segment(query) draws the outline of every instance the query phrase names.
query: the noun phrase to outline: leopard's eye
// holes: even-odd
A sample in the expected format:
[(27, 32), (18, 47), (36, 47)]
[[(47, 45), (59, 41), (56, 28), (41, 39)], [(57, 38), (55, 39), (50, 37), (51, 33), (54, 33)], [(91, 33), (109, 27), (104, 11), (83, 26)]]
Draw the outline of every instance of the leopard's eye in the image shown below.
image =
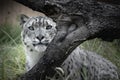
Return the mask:
[(33, 26), (29, 26), (28, 29), (33, 30), (34, 30)]
[(47, 26), (46, 27), (47, 31), (48, 30), (52, 28), (52, 27), (53, 26), (49, 25)]

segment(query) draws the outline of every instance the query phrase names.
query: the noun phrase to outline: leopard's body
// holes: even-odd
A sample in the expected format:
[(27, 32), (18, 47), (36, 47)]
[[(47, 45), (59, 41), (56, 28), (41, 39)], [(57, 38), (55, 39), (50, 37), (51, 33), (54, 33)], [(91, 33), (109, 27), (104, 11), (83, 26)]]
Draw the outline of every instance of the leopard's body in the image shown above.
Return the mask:
[[(52, 78), (55, 78), (50, 80), (119, 80), (118, 78), (117, 67), (111, 63), (111, 62), (96, 54), (92, 52), (81, 49), (78, 46), (68, 57), (63, 63), (60, 67), (63, 69), (64, 73), (65, 74), (58, 75), (56, 72), (56, 75)], [(25, 46), (26, 53), (26, 60), (27, 64), (26, 67), (28, 72), (38, 61), (40, 57), (41, 58), (44, 54), (45, 49), (46, 50), (48, 44), (51, 42), (55, 35), (57, 31), (56, 28), (56, 23), (51, 19), (47, 17), (35, 17), (29, 18), (25, 16), (23, 16), (21, 17), (22, 23), (22, 32), (21, 34), (23, 42)]]

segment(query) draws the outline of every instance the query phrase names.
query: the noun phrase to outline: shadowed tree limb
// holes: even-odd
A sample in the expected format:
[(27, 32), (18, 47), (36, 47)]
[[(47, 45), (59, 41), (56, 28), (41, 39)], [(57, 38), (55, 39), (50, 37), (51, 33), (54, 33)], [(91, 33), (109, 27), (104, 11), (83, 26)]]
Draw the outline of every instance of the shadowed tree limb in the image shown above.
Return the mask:
[[(55, 67), (59, 67), (67, 57), (78, 45), (87, 40), (91, 39), (96, 38), (96, 37), (101, 38), (104, 40), (108, 40), (110, 41), (114, 39), (120, 38), (120, 14), (120, 5), (118, 4), (110, 4), (106, 3), (98, 2), (95, 0), (52, 0), (16, 0), (16, 1), (33, 9), (34, 10), (40, 11), (44, 13), (49, 16), (54, 16), (57, 22), (57, 26), (58, 32), (54, 39), (48, 47), (46, 51), (45, 50), (45, 55), (39, 60), (38, 64), (37, 64), (28, 72), (23, 75), (20, 79), (21, 80), (45, 80), (45, 77), (48, 76), (53, 76), (55, 72), (54, 69)], [(71, 31), (69, 31), (71, 27), (75, 27), (75, 29)], [(55, 16), (60, 14), (60, 18), (59, 16)]]

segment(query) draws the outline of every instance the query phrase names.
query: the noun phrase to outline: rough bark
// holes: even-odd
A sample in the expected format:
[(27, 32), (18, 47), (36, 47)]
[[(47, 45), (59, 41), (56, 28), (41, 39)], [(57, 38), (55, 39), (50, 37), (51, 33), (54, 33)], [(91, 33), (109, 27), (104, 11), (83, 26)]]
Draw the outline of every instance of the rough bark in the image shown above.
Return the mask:
[[(23, 75), (20, 79), (23, 80), (40, 80), (38, 79), (45, 80), (46, 75), (47, 76), (53, 76), (54, 74), (54, 67), (58, 66), (62, 65), (61, 64), (67, 57), (71, 52), (73, 50), (80, 44), (85, 41), (89, 39), (92, 39), (97, 37), (102, 39), (111, 41), (111, 40), (115, 39), (120, 38), (120, 14), (120, 6), (118, 2), (118, 4), (113, 1), (114, 2), (113, 4), (110, 2), (107, 3), (99, 2), (96, 0), (15, 0), (18, 2), (33, 9), (44, 13), (49, 16), (52, 16), (57, 22), (58, 33), (57, 34), (54, 39), (48, 47), (46, 51), (44, 56), (39, 60), (38, 64), (35, 65), (30, 71)], [(71, 29), (70, 31), (71, 27), (75, 27), (71, 32)], [(59, 14), (59, 18), (58, 16)]]
[[(89, 24), (90, 22), (95, 24), (94, 25), (97, 29), (96, 25), (99, 26), (96, 24), (101, 24), (105, 26), (111, 26), (109, 27), (110, 29), (107, 29), (101, 32), (105, 33), (103, 34), (105, 35), (100, 34), (99, 36), (105, 39), (111, 39), (111, 40), (115, 38), (119, 38), (120, 36), (118, 33), (119, 33), (119, 26), (115, 26), (118, 25), (119, 25), (120, 15), (120, 1), (118, 0), (104, 0), (106, 1), (100, 0), (73, 0), (75, 1), (71, 0), (14, 0), (34, 10), (42, 12), (48, 16), (52, 16), (55, 19), (57, 19), (58, 15), (65, 14), (69, 15), (73, 15), (82, 16), (86, 22), (84, 23)], [(108, 28), (108, 27), (102, 27), (104, 28)], [(91, 25), (89, 26), (93, 26), (93, 24)], [(102, 2), (97, 2), (100, 1)], [(112, 4), (107, 4), (110, 3)], [(114, 29), (114, 33), (113, 31)]]

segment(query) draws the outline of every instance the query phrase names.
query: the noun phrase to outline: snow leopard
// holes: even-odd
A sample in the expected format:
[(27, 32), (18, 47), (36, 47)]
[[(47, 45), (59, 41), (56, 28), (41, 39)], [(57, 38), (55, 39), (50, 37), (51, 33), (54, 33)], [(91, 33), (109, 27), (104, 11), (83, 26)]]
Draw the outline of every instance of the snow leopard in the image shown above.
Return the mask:
[[(55, 68), (56, 72), (56, 74), (51, 78), (48, 79), (52, 80), (119, 80), (118, 72), (118, 68), (108, 60), (97, 54), (89, 51), (85, 50), (82, 49), (78, 46), (68, 57), (62, 64), (61, 66)], [(20, 26), (21, 24), (22, 29), (21, 33), (22, 41), (25, 47), (26, 63), (26, 68), (28, 72), (39, 60), (44, 54), (45, 51), (47, 47), (53, 39), (56, 34), (57, 34), (56, 23), (50, 18), (46, 16), (29, 17), (25, 15), (21, 15), (21, 21)]]

